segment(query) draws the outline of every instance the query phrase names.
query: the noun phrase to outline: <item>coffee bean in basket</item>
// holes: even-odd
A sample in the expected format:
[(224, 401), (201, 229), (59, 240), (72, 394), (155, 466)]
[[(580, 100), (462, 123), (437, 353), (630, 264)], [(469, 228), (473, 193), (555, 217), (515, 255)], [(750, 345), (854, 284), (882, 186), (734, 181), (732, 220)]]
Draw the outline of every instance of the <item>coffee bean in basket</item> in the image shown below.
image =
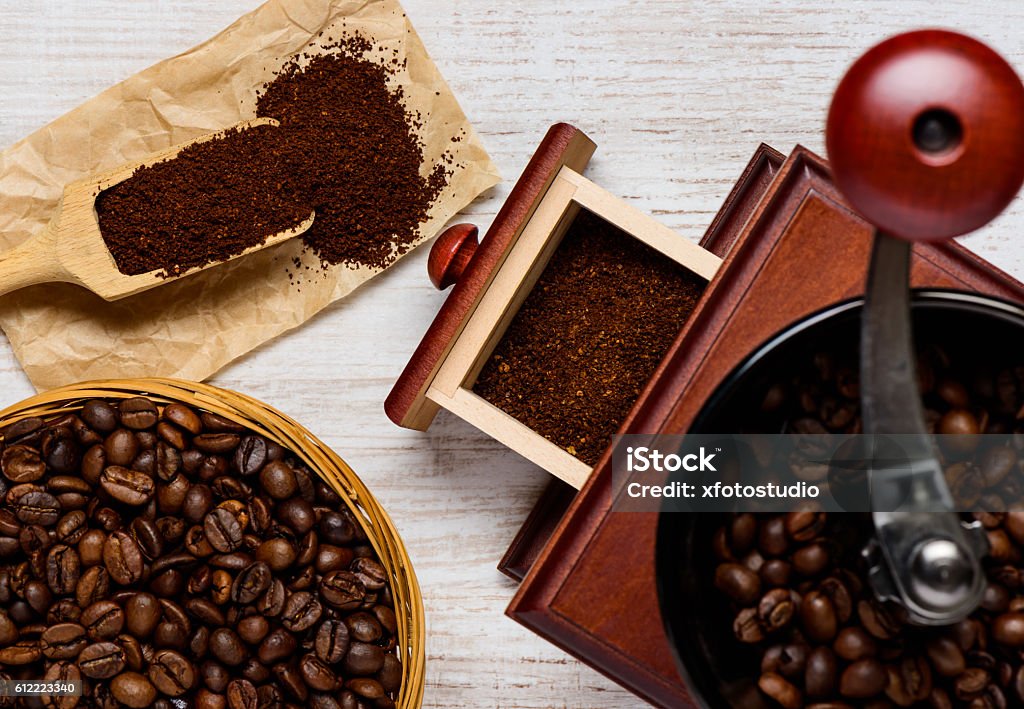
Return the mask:
[(394, 705), (403, 675), (396, 649), (397, 626), (388, 576), (359, 524), (335, 492), (286, 449), (224, 418), (175, 403), (164, 405), (137, 396), (119, 401), (93, 400), (57, 419), (23, 418), (3, 430), (0, 479), (0, 677), (83, 681), (83, 697), (48, 697), (46, 706), (247, 708), (299, 706), (389, 709)]

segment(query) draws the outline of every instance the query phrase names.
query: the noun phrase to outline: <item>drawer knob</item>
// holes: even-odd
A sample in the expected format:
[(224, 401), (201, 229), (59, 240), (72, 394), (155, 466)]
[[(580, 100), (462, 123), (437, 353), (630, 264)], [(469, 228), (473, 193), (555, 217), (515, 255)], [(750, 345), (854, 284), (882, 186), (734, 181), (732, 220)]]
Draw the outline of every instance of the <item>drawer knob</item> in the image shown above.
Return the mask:
[(444, 290), (456, 283), (474, 255), (478, 245), (478, 228), (471, 224), (457, 224), (448, 228), (437, 238), (430, 251), (427, 268), (429, 277), (433, 285), (440, 290)]

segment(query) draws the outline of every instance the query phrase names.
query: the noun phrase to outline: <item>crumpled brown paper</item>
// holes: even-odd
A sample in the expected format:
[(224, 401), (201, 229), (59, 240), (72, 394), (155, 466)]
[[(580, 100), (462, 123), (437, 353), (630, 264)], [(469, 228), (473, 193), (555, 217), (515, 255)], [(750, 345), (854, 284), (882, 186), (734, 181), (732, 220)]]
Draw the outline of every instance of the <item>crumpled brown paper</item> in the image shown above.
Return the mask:
[[(11, 248), (45, 226), (66, 183), (255, 116), (256, 91), (292, 56), (303, 51), (322, 31), (324, 39), (345, 29), (360, 32), (407, 60), (407, 68), (395, 80), (403, 86), (408, 107), (426, 117), (421, 133), (425, 144), (425, 175), (439, 162), (446, 149), (454, 159), (454, 173), (421, 229), (420, 243), (433, 235), (459, 210), (499, 180), (496, 169), (396, 0), (271, 0), (213, 38), (183, 54), (157, 64), (98, 95), (0, 154), (0, 244)], [(202, 380), (239, 355), (302, 323), (331, 302), (344, 296), (379, 271), (338, 266), (297, 287), (289, 281), (288, 271), (310, 274), (319, 271), (319, 260), (294, 240), (111, 304), (81, 288), (61, 283), (30, 287), (0, 299), (0, 323), (32, 383), (40, 390), (93, 378), (168, 376)], [(296, 256), (312, 267), (309, 272), (292, 266)]]

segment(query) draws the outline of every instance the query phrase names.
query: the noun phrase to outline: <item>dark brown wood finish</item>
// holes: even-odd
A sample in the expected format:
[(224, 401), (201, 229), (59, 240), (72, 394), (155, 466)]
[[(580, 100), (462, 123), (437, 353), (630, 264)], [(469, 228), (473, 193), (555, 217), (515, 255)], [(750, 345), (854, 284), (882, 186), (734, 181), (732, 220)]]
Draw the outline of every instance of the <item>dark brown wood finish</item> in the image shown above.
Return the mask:
[[(765, 144), (760, 144), (701, 240), (700, 245), (723, 259), (739, 236), (744, 226), (770, 185), (785, 159), (785, 155)], [(498, 569), (514, 580), (521, 581), (539, 555), (576, 495), (576, 489), (558, 480), (553, 480), (545, 489), (521, 527), (498, 565)]]
[[(862, 293), (873, 230), (847, 206), (832, 183), (825, 161), (799, 146), (785, 163), (654, 378), (622, 429), (628, 432), (685, 432), (705, 401), (731, 370), (770, 336), (818, 309)], [(668, 707), (695, 706), (676, 673), (660, 619), (654, 575), (655, 513), (613, 513), (610, 455), (607, 451), (537, 560), (508, 608), (509, 615), (652, 703)], [(914, 286), (946, 287), (979, 292), (1024, 302), (1024, 286), (953, 242), (940, 244), (915, 244), (911, 278)]]
[(450, 226), (437, 237), (429, 253), (427, 271), (432, 284), (439, 290), (444, 290), (453, 285), (458, 281), (475, 254), (478, 246), (478, 229), (475, 225), (462, 223)]
[(886, 233), (912, 240), (937, 240), (972, 232), (996, 217), (1017, 194), (1024, 179), (1024, 86), (1012, 67), (992, 49), (970, 37), (944, 30), (923, 30), (896, 35), (867, 51), (848, 71), (837, 88), (829, 112), (826, 134), (827, 149), (837, 184), (856, 211)]

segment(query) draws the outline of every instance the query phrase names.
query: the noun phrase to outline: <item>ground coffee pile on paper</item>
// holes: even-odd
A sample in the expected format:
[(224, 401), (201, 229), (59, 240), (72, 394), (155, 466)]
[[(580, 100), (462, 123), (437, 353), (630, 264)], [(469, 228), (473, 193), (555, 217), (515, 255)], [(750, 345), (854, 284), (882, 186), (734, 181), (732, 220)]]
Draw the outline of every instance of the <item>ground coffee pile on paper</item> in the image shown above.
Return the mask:
[(589, 465), (595, 465), (701, 296), (707, 281), (598, 217), (583, 211), (576, 219), (477, 379), (473, 391)]
[(302, 61), (290, 63), (266, 88), (257, 105), (258, 115), (278, 119), (285, 131), (284, 150), (289, 165), (288, 178), (317, 214), (313, 225), (303, 239), (327, 264), (347, 263), (382, 268), (409, 249), (434, 199), (444, 187), (449, 173), (440, 165), (428, 178), (421, 175), (422, 145), (416, 134), (420, 120), (405, 111), (401, 89), (389, 89), (387, 81), (390, 64), (380, 65), (363, 58), (372, 47), (357, 37), (337, 46), (333, 53), (312, 58), (305, 66)]
[(301, 237), (326, 265), (340, 264), (384, 268), (412, 246), (434, 200), (444, 187), (451, 172), (440, 164), (430, 175), (422, 176), (423, 155), (419, 117), (404, 109), (402, 88), (389, 86), (389, 78), (402, 69), (399, 63), (369, 57), (374, 48), (367, 39), (352, 36), (290, 62), (264, 87), (256, 108), (259, 116), (277, 119), (281, 126), (250, 129), (190, 147), (175, 159), (139, 170), (130, 179), (100, 194), (97, 203), (101, 231), (120, 271), (131, 275), (159, 269), (168, 276), (229, 257), (264, 241), (269, 235), (291, 228), (315, 212), (314, 225)]

